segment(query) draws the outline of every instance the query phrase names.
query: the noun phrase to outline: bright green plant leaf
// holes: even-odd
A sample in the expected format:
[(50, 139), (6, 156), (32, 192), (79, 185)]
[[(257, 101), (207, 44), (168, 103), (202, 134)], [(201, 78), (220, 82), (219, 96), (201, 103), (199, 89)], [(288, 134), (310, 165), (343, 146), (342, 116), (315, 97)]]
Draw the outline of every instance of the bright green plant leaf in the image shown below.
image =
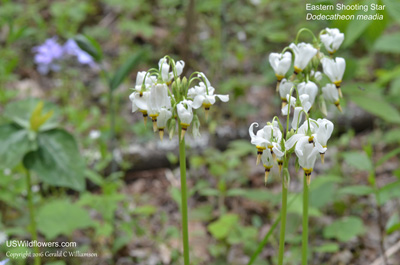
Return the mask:
[[(372, 21), (370, 20), (359, 20), (353, 19), (355, 20), (351, 20), (346, 29), (345, 34), (346, 37), (344, 43), (343, 42), (343, 47), (348, 47), (354, 43), (358, 38), (362, 36), (363, 32), (368, 28)], [(355, 16), (360, 15), (370, 15), (372, 11), (371, 12), (370, 8), (368, 12), (359, 11), (355, 13)]]
[(140, 62), (146, 51), (142, 50), (133, 55), (119, 68), (111, 79), (110, 82), (110, 90), (114, 90), (119, 87), (126, 77), (131, 73), (132, 69), (136, 67)]
[(208, 226), (208, 229), (213, 236), (215, 238), (220, 240), (226, 238), (231, 230), (238, 224), (239, 217), (235, 214), (226, 214), (222, 216), (221, 216), (218, 220), (212, 223)]
[(102, 59), (103, 55), (101, 47), (99, 43), (94, 39), (89, 36), (78, 34), (74, 39), (79, 47), (84, 51), (88, 53), (89, 55), (93, 57), (96, 62), (100, 62)]
[[(7, 105), (4, 111), (4, 116), (11, 121), (14, 122), (24, 128), (29, 129), (30, 127), (32, 114), (38, 105), (41, 101), (38, 99), (31, 98), (27, 99), (13, 102)], [(43, 105), (42, 113), (54, 113), (40, 126), (39, 131), (45, 131), (53, 129), (59, 126), (59, 110), (56, 105), (49, 102), (44, 102)]]
[(400, 43), (400, 33), (395, 33), (394, 34), (384, 35), (382, 36), (375, 42), (374, 46), (374, 50), (378, 52), (390, 53), (394, 53), (399, 54), (400, 52), (400, 46), (395, 44)]
[(396, 198), (400, 197), (400, 191), (399, 193), (400, 187), (400, 180), (395, 182), (387, 184), (379, 189), (379, 201), (380, 205), (382, 205), (392, 198)]
[(397, 148), (393, 150), (386, 154), (381, 158), (380, 158), (376, 164), (376, 166), (379, 166), (386, 162), (388, 160), (392, 158), (393, 157), (398, 156), (399, 153), (400, 155), (400, 148)]
[(374, 192), (374, 189), (371, 187), (363, 185), (355, 185), (353, 186), (347, 186), (339, 190), (339, 194), (348, 195), (362, 196), (370, 194)]
[(314, 251), (320, 253), (336, 253), (339, 249), (339, 245), (335, 243), (327, 243), (325, 244), (324, 244), (314, 248)]
[(80, 191), (83, 191), (85, 187), (85, 169), (84, 160), (81, 156), (76, 142), (72, 135), (61, 129), (56, 129), (49, 131), (40, 133), (38, 136), (38, 150), (29, 153), (24, 159), (24, 164), (26, 168), (34, 171), (41, 180), (51, 185), (67, 187)]
[(53, 239), (60, 235), (70, 236), (75, 230), (80, 229), (91, 227), (93, 223), (87, 211), (83, 209), (77, 205), (65, 200), (54, 200), (48, 203), (41, 207), (37, 213), (37, 227), (40, 232), (49, 240)]
[(28, 136), (28, 131), (20, 128), (17, 125), (7, 124), (0, 126), (0, 137), (1, 141), (0, 148), (0, 169), (8, 168), (12, 169), (21, 162), (26, 153), (33, 149), (33, 145)]
[(151, 205), (144, 205), (146, 206), (141, 206), (134, 209), (133, 213), (139, 215), (146, 216), (150, 216), (154, 214), (157, 210), (156, 207), (155, 207)]
[(399, 22), (400, 22), (400, 2), (391, 0), (383, 0), (384, 5), (385, 3), (386, 8), (385, 8), (388, 14), (390, 14), (391, 17)]
[(353, 151), (349, 152), (346, 152), (342, 154), (345, 162), (352, 167), (359, 170), (371, 171), (373, 168), (372, 164), (370, 160), (364, 152), (360, 152)]
[(362, 221), (359, 217), (349, 216), (338, 220), (329, 225), (324, 228), (323, 234), (325, 238), (334, 238), (342, 242), (346, 242), (352, 239), (357, 236), (362, 235), (365, 231), (365, 229)]
[(386, 225), (386, 232), (388, 235), (393, 233), (394, 232), (398, 230), (400, 230), (400, 219), (398, 213), (394, 213), (389, 219)]
[(379, 95), (375, 93), (371, 93), (364, 95), (352, 95), (351, 100), (360, 107), (366, 111), (383, 119), (388, 122), (399, 124), (400, 122), (400, 115), (398, 111)]

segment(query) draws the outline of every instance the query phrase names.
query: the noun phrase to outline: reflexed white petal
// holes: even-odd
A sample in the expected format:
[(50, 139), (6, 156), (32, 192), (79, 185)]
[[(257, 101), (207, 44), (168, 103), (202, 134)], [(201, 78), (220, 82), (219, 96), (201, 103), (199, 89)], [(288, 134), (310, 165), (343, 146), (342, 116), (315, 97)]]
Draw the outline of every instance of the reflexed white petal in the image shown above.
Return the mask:
[(224, 95), (216, 94), (215, 96), (219, 98), (222, 102), (228, 102), (229, 100), (229, 95)]
[(201, 107), (205, 99), (205, 96), (201, 95), (198, 95), (194, 98), (192, 106), (195, 109), (197, 109)]
[(312, 58), (316, 55), (317, 51), (311, 44), (305, 43), (301, 43), (297, 44), (291, 43), (289, 46), (293, 51), (295, 55), (294, 64), (294, 66), (302, 70), (304, 70)]
[(251, 138), (251, 139), (255, 138), (256, 135), (254, 133), (254, 126), (257, 127), (259, 127), (259, 124), (256, 122), (254, 122), (250, 125), (249, 130), (249, 134)]
[(180, 76), (182, 74), (184, 66), (185, 66), (185, 62), (183, 60), (179, 60), (181, 61), (176, 62), (175, 66), (176, 68), (177, 75)]
[(287, 150), (292, 148), (302, 136), (303, 137), (305, 136), (301, 134), (296, 134), (292, 135), (286, 142), (285, 145), (285, 149)]
[(300, 124), (302, 119), (303, 114), (302, 110), (304, 109), (301, 107), (296, 107), (294, 111), (293, 119), (292, 121), (292, 125), (291, 123), (292, 128), (296, 129), (297, 128), (297, 124)]

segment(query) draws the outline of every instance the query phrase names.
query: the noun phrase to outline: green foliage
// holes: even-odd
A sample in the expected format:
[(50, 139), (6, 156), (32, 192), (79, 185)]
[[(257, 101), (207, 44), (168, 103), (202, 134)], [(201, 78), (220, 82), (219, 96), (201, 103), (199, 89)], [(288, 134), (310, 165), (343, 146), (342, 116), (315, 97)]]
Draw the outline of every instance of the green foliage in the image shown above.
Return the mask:
[(214, 238), (221, 240), (227, 238), (227, 237), (232, 229), (237, 225), (239, 220), (239, 216), (235, 214), (226, 214), (222, 216), (217, 220), (208, 225), (208, 229), (211, 234), (212, 234)]
[(80, 34), (80, 35), (75, 36), (75, 40), (77, 44), (82, 50), (86, 52), (93, 57), (96, 62), (101, 62), (103, 58), (103, 53), (100, 44), (93, 38), (89, 36)]
[(83, 191), (85, 187), (84, 171), (85, 167), (84, 163), (75, 140), (72, 135), (65, 131), (60, 129), (53, 129), (53, 130), (42, 133), (38, 135), (38, 149), (27, 154), (24, 159), (24, 167), (37, 173), (41, 180), (51, 185), (74, 188), (79, 191)]
[(346, 152), (342, 154), (343, 157), (346, 163), (356, 169), (360, 170), (371, 171), (373, 168), (372, 164), (370, 160), (364, 152), (360, 152), (352, 151), (350, 152)]
[(93, 222), (90, 217), (87, 211), (83, 209), (77, 205), (70, 202), (66, 200), (61, 199), (59, 200), (55, 200), (46, 204), (39, 209), (37, 216), (38, 224), (38, 230), (45, 236), (47, 240), (51, 240), (55, 238), (59, 235), (71, 236), (73, 232), (77, 229), (81, 229), (86, 228), (93, 226)]
[(338, 240), (342, 242), (345, 242), (350, 240), (357, 236), (361, 235), (366, 232), (362, 221), (360, 218), (353, 216), (348, 216), (335, 221), (331, 224), (325, 227), (323, 233), (325, 238), (333, 238)]
[(142, 60), (145, 54), (145, 50), (142, 50), (133, 55), (129, 58), (127, 60), (116, 72), (112, 78), (110, 79), (110, 83), (109, 85), (111, 90), (116, 90), (125, 79), (132, 71)]
[(32, 150), (35, 147), (29, 139), (29, 131), (23, 129), (13, 124), (6, 124), (0, 126), (0, 139), (2, 139), (2, 143), (0, 146), (0, 168), (13, 168), (20, 163), (25, 154)]

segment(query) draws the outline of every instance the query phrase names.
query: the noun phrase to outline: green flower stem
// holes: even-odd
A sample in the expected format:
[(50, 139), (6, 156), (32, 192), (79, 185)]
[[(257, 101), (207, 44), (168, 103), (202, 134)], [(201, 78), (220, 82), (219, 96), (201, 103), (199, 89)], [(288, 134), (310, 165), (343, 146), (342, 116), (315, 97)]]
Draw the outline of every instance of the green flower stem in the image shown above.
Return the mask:
[(282, 180), (282, 201), (280, 217), (281, 217), (280, 234), (279, 243), (279, 247), (278, 264), (281, 265), (283, 264), (283, 260), (285, 247), (285, 233), (286, 227), (287, 207), (287, 188), (285, 184), (285, 180)]
[[(34, 208), (32, 192), (31, 187), (31, 178), (30, 171), (26, 169), (27, 192), (28, 202), (29, 213), (30, 215), (30, 231), (32, 236), (32, 240), (34, 241), (38, 241), (37, 231), (36, 228), (36, 224)], [(41, 259), (38, 255), (36, 255), (34, 259), (34, 264), (36, 265), (40, 265), (41, 263)], [(39, 249), (36, 245), (34, 248), (34, 253), (38, 254), (39, 253)]]
[[(184, 265), (190, 265), (189, 255), (189, 251), (188, 228), (188, 216), (187, 195), (186, 172), (186, 164), (185, 143), (185, 139), (180, 140), (181, 138), (181, 133), (182, 129), (179, 124), (179, 151), (180, 165), (180, 169), (181, 177), (180, 175), (181, 183), (181, 208), (182, 224), (182, 228), (184, 259)], [(180, 121), (178, 120), (178, 121), (180, 125)]]
[(307, 265), (308, 253), (308, 216), (309, 196), (309, 188), (307, 182), (307, 177), (304, 173), (303, 192), (303, 221), (302, 242), (302, 265)]

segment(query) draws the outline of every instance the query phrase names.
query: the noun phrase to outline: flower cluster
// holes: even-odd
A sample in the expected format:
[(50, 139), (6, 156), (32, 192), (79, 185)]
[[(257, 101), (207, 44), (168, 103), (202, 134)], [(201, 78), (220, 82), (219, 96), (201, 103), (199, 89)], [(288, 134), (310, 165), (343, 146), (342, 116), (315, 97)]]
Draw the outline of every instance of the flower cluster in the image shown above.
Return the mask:
[[(309, 183), (316, 159), (320, 153), (322, 164), (324, 160), (324, 155), (327, 149), (327, 141), (331, 136), (334, 127), (333, 123), (326, 119), (314, 119), (310, 118), (311, 109), (315, 109), (315, 102), (323, 102), (321, 110), (325, 114), (325, 101), (332, 103), (341, 111), (340, 103), (342, 78), (345, 70), (345, 60), (339, 57), (335, 58), (333, 56), (340, 46), (344, 39), (344, 34), (337, 29), (326, 28), (319, 35), (318, 39), (309, 31), (313, 36), (314, 40), (313, 44), (301, 42), (292, 43), (280, 53), (270, 53), (269, 62), (275, 73), (277, 80), (277, 87), (282, 103), (281, 113), (286, 116), (289, 124), (289, 116), (292, 112), (291, 131), (287, 123), (285, 134), (278, 117), (254, 134), (254, 122), (249, 129), (251, 143), (257, 147), (257, 164), (262, 160), (266, 173), (266, 181), (275, 159), (279, 166), (279, 173), (283, 166), (288, 165), (288, 160), (291, 153), (295, 153), (299, 164), (303, 169)], [(321, 50), (322, 45), (330, 55), (325, 55)], [(298, 36), (303, 32), (307, 30), (300, 30)], [(322, 64), (322, 73), (319, 69)], [(292, 68), (293, 74), (289, 74)], [(287, 78), (288, 74), (292, 76)], [(305, 121), (302, 120), (305, 115)]]
[[(207, 118), (210, 107), (215, 103), (217, 98), (224, 102), (229, 100), (229, 95), (223, 95), (215, 94), (215, 90), (205, 75), (201, 72), (194, 72), (188, 80), (184, 77), (180, 78), (185, 65), (183, 61), (176, 62), (169, 57), (165, 56), (159, 60), (158, 68), (153, 68), (148, 71), (138, 72), (136, 82), (133, 92), (129, 97), (132, 103), (132, 112), (140, 111), (143, 115), (145, 124), (148, 116), (152, 119), (154, 132), (159, 131), (160, 139), (163, 139), (165, 129), (167, 128), (171, 139), (174, 133), (177, 121), (180, 128), (181, 141), (183, 139), (188, 128), (192, 124), (192, 131), (194, 136), (198, 136), (200, 124), (196, 110), (203, 106)], [(193, 81), (197, 81), (197, 85), (190, 87)]]
[(34, 60), (38, 67), (38, 70), (41, 74), (46, 75), (51, 71), (58, 72), (61, 68), (60, 64), (62, 60), (72, 57), (76, 58), (80, 64), (87, 65), (93, 68), (96, 66), (93, 57), (81, 49), (73, 39), (69, 39), (62, 47), (57, 41), (57, 37), (53, 37), (48, 39), (41, 45), (35, 47), (31, 50), (35, 53)]

